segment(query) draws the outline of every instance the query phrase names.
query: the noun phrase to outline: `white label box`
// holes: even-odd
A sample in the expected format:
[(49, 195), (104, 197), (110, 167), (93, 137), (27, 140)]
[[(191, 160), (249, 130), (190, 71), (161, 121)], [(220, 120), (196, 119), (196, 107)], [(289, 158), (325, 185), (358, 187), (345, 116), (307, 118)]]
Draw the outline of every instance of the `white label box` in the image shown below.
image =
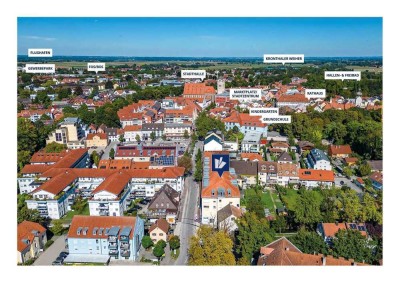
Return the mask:
[(233, 100), (249, 101), (254, 100), (259, 100), (261, 99), (262, 91), (261, 89), (230, 89), (230, 99)]
[(286, 63), (304, 63), (304, 54), (264, 54), (264, 63), (280, 63), (284, 65)]
[(270, 117), (262, 117), (260, 120), (261, 122), (271, 124), (287, 124), (291, 123), (291, 116), (289, 115), (280, 115), (282, 116)]
[(305, 96), (307, 99), (324, 98), (326, 97), (326, 89), (306, 89), (305, 92)]
[(87, 66), (88, 71), (93, 71), (97, 73), (97, 72), (101, 71), (105, 71), (105, 63), (88, 63)]
[(250, 108), (249, 111), (249, 115), (252, 116), (273, 117), (279, 116), (279, 108)]
[(34, 49), (28, 49), (28, 57), (52, 57), (53, 55), (53, 50), (51, 49), (36, 48)]
[(55, 64), (26, 64), (25, 71), (27, 73), (55, 73)]
[(361, 71), (325, 71), (325, 80), (356, 80), (360, 81), (361, 79)]
[(181, 78), (187, 78), (192, 79), (199, 78), (204, 79), (206, 76), (206, 71), (204, 70), (181, 70)]

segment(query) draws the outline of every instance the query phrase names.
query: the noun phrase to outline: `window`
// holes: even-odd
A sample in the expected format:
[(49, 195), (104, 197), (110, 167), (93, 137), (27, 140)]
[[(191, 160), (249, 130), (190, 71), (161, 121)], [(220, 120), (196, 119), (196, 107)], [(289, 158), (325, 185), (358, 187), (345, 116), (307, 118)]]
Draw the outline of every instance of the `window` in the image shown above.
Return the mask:
[(163, 233), (159, 233), (159, 236), (163, 236)]
[(156, 236), (157, 234), (156, 233), (152, 233), (152, 236)]
[(61, 133), (57, 133), (55, 134), (56, 136), (56, 141), (62, 141)]

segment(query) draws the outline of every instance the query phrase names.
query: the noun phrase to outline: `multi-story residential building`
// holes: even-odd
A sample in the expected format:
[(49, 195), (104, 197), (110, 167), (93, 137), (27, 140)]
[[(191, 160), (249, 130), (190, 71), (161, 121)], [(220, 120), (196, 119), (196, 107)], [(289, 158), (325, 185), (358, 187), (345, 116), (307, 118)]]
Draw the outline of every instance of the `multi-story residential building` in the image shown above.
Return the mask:
[(231, 204), (228, 204), (217, 212), (217, 226), (219, 230), (225, 231), (230, 234), (237, 230), (238, 229), (237, 225), (235, 221), (236, 220), (242, 216), (242, 212), (240, 208), (235, 206)]
[(122, 146), (118, 146), (115, 155), (115, 160), (125, 159), (129, 159), (135, 162), (149, 162), (152, 169), (153, 168), (159, 168), (169, 166), (176, 166), (178, 156), (184, 153), (176, 146), (162, 146), (144, 145), (138, 144), (140, 145)]
[(352, 153), (352, 151), (350, 147), (350, 145), (330, 145), (328, 148), (328, 155), (333, 158), (345, 158), (349, 157)]
[(107, 134), (103, 133), (95, 133), (93, 134), (88, 134), (85, 141), (86, 145), (87, 148), (94, 147), (105, 147), (108, 145), (108, 141)]
[(97, 262), (106, 263), (110, 260), (121, 259), (138, 261), (140, 244), (144, 234), (144, 221), (139, 217), (128, 217), (118, 216), (114, 217), (104, 216), (82, 216), (78, 215), (73, 217), (67, 237), (68, 246), (69, 250), (69, 254), (64, 262)]
[(258, 179), (261, 184), (266, 185), (273, 185), (277, 183), (278, 174), (277, 162), (262, 161), (258, 161)]
[(240, 193), (237, 182), (237, 178), (233, 170), (223, 172), (221, 176), (216, 172), (211, 171), (211, 163), (213, 154), (222, 152), (205, 152), (203, 162), (203, 174), (201, 198), (201, 220), (202, 224), (208, 224), (217, 227), (217, 212), (228, 204), (238, 207), (240, 207)]
[(46, 230), (44, 227), (37, 223), (25, 220), (17, 226), (17, 263), (23, 264), (30, 259), (36, 258), (39, 254), (40, 250), (44, 249), (44, 246), (47, 241)]
[(325, 153), (322, 150), (315, 148), (310, 151), (311, 152), (307, 155), (306, 162), (307, 168), (319, 170), (332, 170), (332, 167), (329, 159)]
[(137, 142), (136, 136), (137, 137), (138, 135), (140, 140), (144, 139), (143, 138), (142, 127), (141, 125), (127, 125), (129, 126), (125, 126), (123, 130), (124, 130), (124, 138), (126, 142)]
[(299, 180), (299, 176), (298, 172), (299, 168), (297, 164), (287, 163), (277, 163), (277, 168), (278, 172), (277, 176), (278, 176), (277, 180), (277, 184), (284, 186), (286, 186), (290, 184), (297, 184)]
[(185, 137), (186, 134), (189, 138), (192, 132), (192, 124), (186, 123), (166, 123), (164, 129), (164, 134), (168, 140), (169, 139), (173, 140), (176, 139), (181, 139)]
[(241, 144), (241, 152), (253, 153), (257, 153), (260, 152), (260, 143), (262, 134), (258, 132), (247, 132), (244, 137)]
[(105, 133), (107, 136), (108, 141), (111, 142), (119, 141), (119, 134), (120, 136), (119, 129), (117, 128), (106, 128), (105, 131)]
[(154, 133), (156, 138), (161, 138), (164, 134), (164, 123), (145, 123), (147, 124), (143, 124), (142, 127), (141, 132), (142, 130), (142, 135), (143, 139), (150, 139), (151, 137), (151, 133), (155, 132)]
[(70, 210), (76, 196), (83, 190), (88, 198), (90, 196), (89, 205), (91, 214), (101, 215), (100, 211), (109, 215), (115, 216), (122, 213), (126, 208), (126, 200), (130, 194), (143, 197), (152, 197), (160, 188), (166, 184), (170, 185), (174, 189), (179, 192), (183, 189), (184, 183), (184, 167), (170, 167), (161, 169), (138, 169), (124, 170), (102, 169), (57, 168), (51, 169), (40, 175), (40, 179), (44, 181), (31, 193), (33, 199), (25, 200), (29, 209), (35, 209), (39, 210), (41, 216), (55, 219), (59, 219)]
[(238, 180), (238, 184), (241, 188), (245, 189), (249, 186), (257, 184), (258, 170), (258, 162), (247, 161), (241, 160), (231, 160), (230, 163), (230, 167), (234, 169), (235, 173), (238, 177), (237, 182)]
[(154, 243), (156, 243), (161, 240), (167, 242), (168, 238), (167, 239), (169, 228), (169, 224), (165, 219), (161, 218), (157, 220), (156, 221), (156, 222), (150, 226), (149, 230), (149, 234), (151, 239)]
[(207, 134), (204, 141), (204, 151), (222, 151), (223, 149), (223, 136), (222, 132), (218, 131), (211, 131), (207, 133)]
[(304, 169), (299, 169), (299, 178), (300, 184), (306, 187), (307, 188), (319, 187), (324, 188), (330, 188), (334, 183), (334, 172), (332, 171), (326, 170)]
[(47, 153), (43, 151), (36, 152), (32, 157), (29, 164), (25, 165), (20, 174), (22, 175), (17, 178), (19, 187), (20, 193), (30, 193), (39, 187), (44, 181), (39, 180), (39, 176), (45, 172), (52, 168), (84, 168), (88, 166), (89, 162), (89, 157), (87, 149), (78, 149), (76, 150), (69, 150), (63, 151), (59, 153)]
[(114, 173), (109, 176), (96, 188), (91, 193), (93, 197), (88, 201), (89, 207), (90, 215), (97, 216), (123, 216), (123, 212), (127, 210), (127, 199), (129, 198), (131, 191), (131, 174), (120, 171)]
[(130, 125), (142, 125), (142, 116), (143, 116), (142, 112), (144, 108), (144, 106), (140, 103), (134, 103), (132, 104), (127, 106), (121, 109), (117, 112), (117, 114), (120, 120), (120, 122), (123, 128)]
[(251, 116), (247, 113), (239, 113), (236, 111), (232, 111), (230, 116), (222, 120), (224, 122), (226, 130), (233, 130), (235, 126), (241, 133), (246, 134), (247, 132), (260, 133), (265, 137), (267, 136), (268, 124), (260, 122), (261, 116)]
[(18, 117), (22, 117), (28, 119), (30, 119), (31, 122), (35, 122), (39, 120), (42, 116), (42, 115), (46, 115), (47, 116), (52, 120), (54, 119), (53, 113), (52, 113), (51, 109), (38, 109), (36, 110), (22, 110), (20, 111), (22, 112), (18, 113)]
[(148, 206), (148, 212), (147, 214), (148, 218), (157, 218), (155, 219), (161, 218), (165, 219), (170, 224), (175, 224), (175, 223), (179, 208), (179, 200), (180, 196), (179, 193), (166, 183), (155, 193), (151, 201)]
[(85, 136), (85, 132), (82, 125), (80, 118), (70, 117), (66, 117), (64, 121), (59, 124), (57, 129), (49, 135), (46, 141), (46, 145), (53, 142), (66, 145), (69, 149), (83, 148), (84, 144), (83, 140)]

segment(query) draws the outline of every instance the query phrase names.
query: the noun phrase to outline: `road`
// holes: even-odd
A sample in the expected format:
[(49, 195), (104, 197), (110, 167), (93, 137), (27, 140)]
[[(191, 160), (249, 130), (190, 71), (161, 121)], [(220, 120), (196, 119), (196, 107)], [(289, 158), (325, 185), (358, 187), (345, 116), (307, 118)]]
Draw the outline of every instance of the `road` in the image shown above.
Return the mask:
[[(182, 211), (181, 215), (180, 220), (175, 230), (175, 234), (179, 235), (181, 243), (180, 250), (180, 254), (177, 260), (175, 261), (174, 265), (186, 265), (188, 261), (188, 255), (189, 241), (191, 237), (195, 234), (196, 229), (199, 225), (198, 219), (200, 219), (199, 210), (199, 186), (194, 180), (192, 176), (188, 176), (185, 181), (185, 189), (184, 195), (182, 201)], [(196, 153), (199, 147), (202, 151), (202, 142), (197, 142), (195, 145), (194, 152)], [(195, 153), (192, 157), (193, 168), (195, 168)]]
[(53, 239), (55, 239), (55, 240), (53, 244), (40, 255), (33, 264), (33, 265), (38, 266), (47, 266), (52, 265), (52, 262), (59, 256), (60, 252), (65, 251), (65, 235), (61, 235), (63, 236), (59, 236), (56, 240), (55, 238), (58, 236), (54, 236)]
[(105, 149), (104, 148), (104, 153), (101, 158), (102, 160), (107, 159), (109, 159), (109, 153), (112, 147), (116, 152), (116, 145), (120, 142), (116, 141), (112, 141), (112, 143), (111, 141)]

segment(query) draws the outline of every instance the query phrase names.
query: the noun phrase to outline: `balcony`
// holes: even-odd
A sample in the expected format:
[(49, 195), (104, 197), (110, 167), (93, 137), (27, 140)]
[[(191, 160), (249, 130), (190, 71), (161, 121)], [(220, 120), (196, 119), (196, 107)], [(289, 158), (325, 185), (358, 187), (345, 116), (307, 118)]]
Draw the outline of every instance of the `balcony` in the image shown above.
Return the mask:
[(121, 250), (126, 250), (130, 248), (130, 246), (129, 242), (121, 242), (120, 246)]
[(108, 239), (109, 242), (112, 243), (116, 243), (117, 241), (117, 237), (115, 236), (109, 236)]
[(129, 242), (129, 237), (124, 236), (120, 236), (120, 241), (127, 242)]
[(124, 257), (130, 257), (130, 250), (126, 250), (128, 251), (121, 251), (121, 256)]
[(102, 211), (99, 211), (99, 216), (109, 216), (109, 211), (108, 210), (104, 211), (106, 210)]
[(118, 250), (109, 250), (109, 255), (112, 256), (118, 256), (119, 252)]
[(109, 243), (108, 247), (111, 251), (112, 248), (113, 250), (118, 249), (118, 247), (117, 243)]

